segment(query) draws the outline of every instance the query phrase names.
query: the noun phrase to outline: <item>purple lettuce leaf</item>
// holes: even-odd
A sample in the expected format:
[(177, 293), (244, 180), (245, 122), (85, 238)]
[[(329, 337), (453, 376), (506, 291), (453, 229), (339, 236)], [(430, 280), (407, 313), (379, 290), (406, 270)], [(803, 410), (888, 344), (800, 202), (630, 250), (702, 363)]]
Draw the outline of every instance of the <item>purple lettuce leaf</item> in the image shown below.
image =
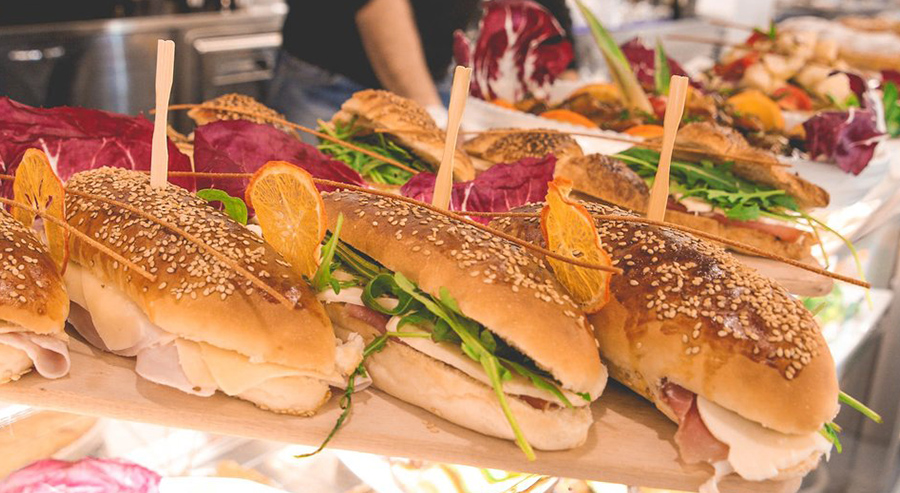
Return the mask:
[(49, 459), (36, 462), (11, 474), (0, 483), (0, 493), (43, 493), (66, 492), (115, 493), (158, 493), (161, 479), (160, 475), (139, 465), (116, 459), (87, 458), (76, 462), (71, 462)]
[[(58, 176), (64, 181), (77, 172), (106, 166), (126, 168), (136, 170), (149, 170), (150, 166), (153, 128), (153, 124), (142, 116), (135, 117), (96, 110), (70, 107), (36, 108), (21, 104), (0, 96), (0, 170), (7, 174), (13, 174), (25, 151), (30, 148), (40, 149), (45, 152)], [(173, 171), (191, 171), (190, 159), (168, 140), (169, 169)], [(169, 180), (190, 190), (194, 190), (194, 179), (187, 177), (179, 177)], [(10, 192), (10, 184), (5, 182), (2, 188), (4, 193)]]
[[(455, 183), (452, 188), (450, 209), (456, 211), (505, 212), (525, 204), (544, 200), (548, 190), (548, 182), (552, 181), (557, 159), (551, 154), (543, 158), (525, 158), (515, 163), (495, 165), (471, 181)], [(400, 189), (402, 195), (425, 202), (431, 203), (436, 178), (434, 174), (424, 172), (416, 175)], [(487, 224), (491, 218), (473, 217), (472, 219)]]
[(881, 81), (883, 85), (889, 82), (892, 82), (900, 88), (900, 71), (892, 70), (882, 70), (881, 73)]
[(474, 69), (470, 91), (473, 96), (488, 100), (499, 98), (514, 102), (530, 96), (545, 98), (551, 85), (568, 66), (574, 57), (572, 45), (564, 36), (565, 32), (552, 14), (539, 4), (526, 0), (495, 0), (485, 3), (485, 13), (479, 25), (479, 33), (474, 45), (459, 31), (454, 35), (454, 53), (457, 63)]
[(848, 77), (850, 88), (853, 93), (856, 97), (860, 107), (863, 108), (872, 108), (877, 95), (869, 87), (865, 79), (858, 74), (851, 72), (839, 70), (835, 70), (828, 75), (843, 74)]
[[(342, 162), (329, 158), (314, 147), (269, 125), (259, 124), (243, 120), (216, 121), (199, 127), (195, 130), (194, 153), (195, 171), (222, 173), (253, 173), (269, 161), (285, 161), (298, 166), (309, 172), (313, 177), (361, 186), (365, 184), (360, 174)], [(226, 191), (230, 195), (243, 198), (249, 180), (228, 178), (197, 178), (198, 188), (215, 188)], [(319, 185), (320, 191), (327, 191), (333, 188)]]
[(806, 134), (806, 148), (812, 159), (823, 157), (834, 162), (847, 173), (860, 174), (872, 159), (878, 142), (884, 138), (884, 134), (877, 130), (875, 113), (870, 110), (859, 110), (852, 108), (848, 111), (832, 111), (820, 112), (803, 123)]
[[(636, 37), (621, 45), (620, 48), (631, 66), (638, 80), (645, 91), (655, 93), (656, 87), (654, 76), (655, 76), (655, 51), (651, 48), (645, 46), (639, 38)], [(686, 76), (688, 75), (681, 65), (670, 57), (667, 58), (671, 75), (677, 75)], [(699, 88), (699, 85), (691, 80), (691, 84)]]

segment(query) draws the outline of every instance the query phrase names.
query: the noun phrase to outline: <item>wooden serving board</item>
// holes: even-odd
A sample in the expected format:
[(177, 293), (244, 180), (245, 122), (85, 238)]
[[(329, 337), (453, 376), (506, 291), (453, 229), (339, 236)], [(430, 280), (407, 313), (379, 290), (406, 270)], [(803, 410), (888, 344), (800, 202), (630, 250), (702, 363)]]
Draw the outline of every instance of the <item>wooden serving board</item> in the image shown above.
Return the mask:
[[(834, 284), (834, 279), (771, 259), (741, 254), (733, 253), (736, 258), (745, 264), (756, 269), (762, 274), (772, 278), (784, 286), (790, 293), (802, 296), (816, 297), (825, 296), (832, 291)], [(817, 260), (810, 256), (802, 260), (804, 263), (815, 266), (820, 266)]]
[[(425, 411), (397, 400), (380, 392), (368, 390), (355, 395), (352, 417), (331, 443), (334, 448), (392, 456), (633, 485), (695, 491), (713, 472), (708, 466), (689, 466), (680, 462), (672, 438), (676, 427), (650, 404), (611, 381), (601, 399), (593, 405), (595, 422), (587, 443), (578, 449), (560, 452), (538, 452), (537, 461), (529, 462), (512, 442), (484, 436), (449, 423)], [(72, 368), (68, 377), (49, 381), (33, 373), (16, 382), (0, 386), (0, 400), (48, 409), (198, 430), (206, 432), (317, 446), (331, 429), (340, 411), (335, 397), (315, 417), (307, 418), (279, 415), (261, 410), (246, 402), (220, 394), (207, 398), (196, 397), (140, 379), (133, 370), (134, 360), (104, 353), (73, 337), (70, 346)], [(721, 483), (722, 491), (745, 492), (795, 492), (801, 481), (753, 483), (731, 476)]]

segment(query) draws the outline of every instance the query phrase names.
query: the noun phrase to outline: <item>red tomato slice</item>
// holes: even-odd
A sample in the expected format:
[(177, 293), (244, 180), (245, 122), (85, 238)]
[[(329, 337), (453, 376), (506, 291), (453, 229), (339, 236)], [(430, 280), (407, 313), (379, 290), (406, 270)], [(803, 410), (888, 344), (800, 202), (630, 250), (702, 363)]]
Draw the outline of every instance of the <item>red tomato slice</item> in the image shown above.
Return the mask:
[(809, 111), (813, 109), (813, 104), (811, 99), (807, 93), (802, 89), (796, 86), (789, 84), (776, 90), (773, 94), (773, 98), (782, 109), (793, 111)]

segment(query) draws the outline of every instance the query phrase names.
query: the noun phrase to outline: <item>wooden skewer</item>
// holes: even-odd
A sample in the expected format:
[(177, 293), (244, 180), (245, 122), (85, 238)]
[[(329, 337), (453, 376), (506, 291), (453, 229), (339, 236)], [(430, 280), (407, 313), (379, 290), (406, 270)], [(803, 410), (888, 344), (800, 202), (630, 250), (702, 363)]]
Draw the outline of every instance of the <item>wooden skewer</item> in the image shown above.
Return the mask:
[(751, 25), (715, 18), (705, 18), (709, 23), (717, 26), (750, 31), (751, 32), (759, 28)]
[[(600, 220), (617, 221), (652, 225), (671, 229), (687, 233), (765, 258), (777, 261), (814, 273), (868, 289), (872, 288), (871, 283), (839, 274), (789, 258), (777, 255), (750, 245), (700, 230), (676, 224), (633, 215), (614, 215), (592, 214), (593, 219)], [(466, 211), (467, 215), (477, 217), (539, 218), (541, 213), (519, 212), (486, 212)]]
[(148, 272), (140, 266), (131, 261), (100, 242), (71, 226), (65, 221), (40, 211), (26, 204), (21, 202), (0, 197), (0, 203), (28, 211), (65, 229), (71, 234), (88, 244), (97, 249), (102, 253), (114, 259), (126, 267), (131, 269), (151, 282), (156, 282), (157, 276)]
[[(294, 129), (343, 146), (366, 155), (376, 158), (384, 162), (404, 170), (412, 174), (417, 174), (420, 172), (396, 160), (379, 154), (326, 134), (292, 122), (284, 119), (233, 106), (208, 104), (176, 104), (168, 106), (168, 110), (183, 110), (199, 108), (217, 111), (224, 111), (251, 116)], [(151, 113), (155, 112), (151, 109)]]
[(462, 116), (468, 96), (471, 69), (463, 66), (457, 66), (454, 73), (448, 112), (448, 118), (444, 148), (441, 163), (436, 177), (432, 200), (432, 205), (449, 211), (452, 191), (454, 163), (458, 134)]
[(155, 189), (164, 186), (167, 181), (168, 161), (167, 118), (168, 106), (173, 80), (175, 43), (170, 40), (158, 40), (157, 50), (157, 59), (155, 89), (156, 93), (156, 109), (154, 121), (154, 130), (152, 140), (150, 185)]
[(670, 87), (664, 121), (664, 133), (662, 141), (662, 148), (657, 171), (650, 194), (647, 210), (647, 218), (661, 221), (664, 219), (669, 193), (669, 172), (676, 135), (682, 118), (686, 98), (689, 79), (683, 76), (673, 75), (670, 80)]

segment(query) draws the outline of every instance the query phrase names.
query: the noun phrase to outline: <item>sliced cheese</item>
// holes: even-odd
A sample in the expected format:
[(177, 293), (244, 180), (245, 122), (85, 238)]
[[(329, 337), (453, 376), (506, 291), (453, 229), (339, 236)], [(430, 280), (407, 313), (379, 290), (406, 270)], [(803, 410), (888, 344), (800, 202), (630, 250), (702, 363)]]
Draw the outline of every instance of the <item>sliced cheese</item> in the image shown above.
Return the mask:
[(714, 437), (729, 446), (728, 462), (735, 472), (745, 479), (753, 481), (763, 481), (777, 476), (780, 471), (788, 470), (805, 462), (813, 455), (830, 453), (832, 444), (818, 432), (805, 435), (789, 435), (768, 429), (735, 413), (705, 399), (697, 395), (697, 404), (701, 419)]
[[(457, 369), (490, 387), (491, 383), (482, 366), (466, 355), (458, 345), (446, 343), (436, 343), (429, 338), (421, 337), (404, 337), (401, 342), (422, 353)], [(514, 372), (511, 379), (503, 382), (503, 392), (512, 395), (521, 395), (539, 398), (563, 406), (562, 401), (548, 391), (537, 388), (527, 379)], [(589, 405), (590, 403), (579, 396), (564, 389), (559, 389), (575, 408)], [(392, 317), (387, 324), (387, 331), (396, 332), (401, 317)], [(429, 333), (423, 329), (414, 325), (407, 324), (402, 327), (402, 332), (410, 332)]]
[(330, 288), (325, 289), (316, 296), (320, 301), (326, 303), (343, 303), (352, 304), (360, 306), (365, 306), (361, 298), (363, 291), (363, 289), (359, 287), (350, 287), (348, 288), (342, 288), (339, 293), (336, 293)]

